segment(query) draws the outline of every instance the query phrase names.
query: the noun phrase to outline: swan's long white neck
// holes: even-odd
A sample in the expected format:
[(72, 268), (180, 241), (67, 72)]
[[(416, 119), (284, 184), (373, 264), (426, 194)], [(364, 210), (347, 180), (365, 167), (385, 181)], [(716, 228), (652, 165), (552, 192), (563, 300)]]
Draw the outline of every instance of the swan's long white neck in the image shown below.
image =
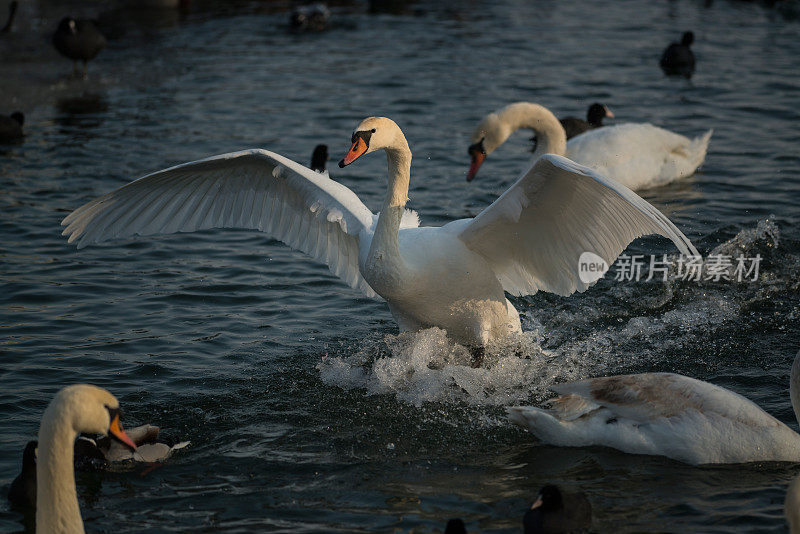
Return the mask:
[(402, 275), (406, 267), (399, 250), (398, 232), (407, 201), (410, 179), (411, 153), (404, 135), (398, 130), (397, 139), (391, 147), (386, 147), (388, 170), (388, 190), (376, 225), (367, 260), (367, 269), (372, 275), (369, 281), (375, 291), (385, 297), (394, 293), (401, 288)]
[(507, 106), (496, 113), (498, 122), (503, 126), (495, 139), (487, 138), (487, 152), (489, 153), (499, 146), (514, 132), (520, 129), (527, 128), (531, 129), (536, 133), (537, 141), (537, 147), (534, 153), (534, 160), (543, 154), (550, 153), (560, 155), (566, 155), (566, 132), (556, 117), (546, 108), (537, 104), (525, 102), (518, 102)]
[(75, 487), (73, 459), (74, 442), (78, 434), (72, 423), (73, 419), (68, 406), (62, 403), (51, 403), (43, 415), (38, 438), (36, 532), (51, 534), (83, 534), (84, 529)]
[(790, 396), (793, 409), (798, 423), (800, 423), (800, 352), (796, 355), (791, 371), (790, 380)]

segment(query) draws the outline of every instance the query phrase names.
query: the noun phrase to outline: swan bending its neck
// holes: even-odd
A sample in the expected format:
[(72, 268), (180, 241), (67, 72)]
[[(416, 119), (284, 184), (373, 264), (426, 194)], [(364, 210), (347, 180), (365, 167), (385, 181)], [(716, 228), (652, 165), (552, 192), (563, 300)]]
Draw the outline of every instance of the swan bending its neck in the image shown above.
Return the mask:
[(84, 532), (75, 486), (73, 459), (74, 441), (80, 433), (111, 434), (135, 449), (135, 445), (124, 432), (119, 422), (119, 404), (116, 398), (107, 391), (91, 385), (81, 384), (66, 387), (58, 392), (46, 409), (41, 422), (38, 439), (36, 532), (44, 534), (79, 534)]
[(471, 181), (475, 176), (484, 159), (506, 141), (511, 134), (520, 129), (525, 128), (531, 129), (535, 132), (537, 140), (536, 149), (533, 156), (534, 160), (543, 155), (549, 153), (564, 156), (566, 152), (567, 137), (564, 128), (555, 116), (546, 108), (537, 104), (525, 102), (516, 102), (488, 115), (483, 119), (474, 132), (472, 138), (473, 143), (468, 150), (471, 160), (471, 164), (467, 177), (467, 181)]

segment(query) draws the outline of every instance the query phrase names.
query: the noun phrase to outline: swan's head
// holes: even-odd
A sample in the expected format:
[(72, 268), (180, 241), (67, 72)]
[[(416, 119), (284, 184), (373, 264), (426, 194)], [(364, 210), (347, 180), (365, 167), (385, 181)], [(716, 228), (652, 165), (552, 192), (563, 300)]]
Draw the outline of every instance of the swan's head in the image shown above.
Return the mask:
[(135, 450), (137, 446), (124, 431), (120, 423), (120, 409), (118, 400), (106, 390), (92, 385), (84, 384), (78, 384), (62, 388), (52, 400), (45, 413), (45, 417), (52, 417), (68, 424), (76, 434), (83, 433), (110, 435)]
[(684, 46), (690, 46), (694, 41), (694, 36), (693, 32), (689, 31), (688, 31), (683, 34), (682, 38), (681, 43)]
[(395, 122), (385, 117), (370, 117), (363, 120), (354, 131), (352, 137), (352, 146), (345, 156), (339, 163), (340, 168), (345, 167), (363, 155), (382, 149), (390, 149), (403, 148), (408, 149), (408, 145), (402, 132)]
[(497, 113), (493, 112), (488, 115), (484, 118), (473, 132), (471, 140), (472, 144), (468, 147), (468, 153), (471, 159), (470, 167), (466, 178), (468, 182), (473, 180), (485, 158), (501, 145), (508, 139), (512, 132), (510, 127), (506, 122), (501, 119)]

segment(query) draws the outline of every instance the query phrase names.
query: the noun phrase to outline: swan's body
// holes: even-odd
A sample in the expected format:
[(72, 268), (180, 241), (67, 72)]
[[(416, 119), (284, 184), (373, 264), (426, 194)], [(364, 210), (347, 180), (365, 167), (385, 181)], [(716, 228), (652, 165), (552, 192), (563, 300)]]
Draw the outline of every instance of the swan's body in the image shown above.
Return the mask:
[(59, 391), (48, 406), (42, 418), (38, 440), (39, 445), (36, 469), (37, 483), (36, 534), (80, 534), (84, 532), (75, 486), (73, 459), (74, 442), (79, 433), (112, 434), (135, 449), (134, 445), (119, 425), (119, 404), (116, 398), (107, 391), (91, 385), (81, 384), (66, 387)]
[(541, 290), (567, 295), (590, 287), (578, 277), (578, 257), (585, 251), (595, 252), (610, 264), (633, 238), (654, 232), (670, 238), (684, 254), (698, 254), (689, 241), (659, 211), (627, 189), (561, 157), (550, 155), (543, 157), (492, 205), (473, 219), (463, 219), (438, 227), (418, 227), (417, 215), (405, 209), (410, 179), (411, 153), (405, 138), (393, 120), (372, 117), (362, 122), (353, 137), (354, 145), (340, 166), (348, 164), (361, 155), (385, 148), (389, 171), (389, 188), (379, 215), (374, 215), (347, 187), (275, 153), (264, 150), (251, 150), (208, 158), (151, 174), (81, 207), (64, 219), (65, 234), (80, 247), (110, 238), (225, 227), (256, 228), (321, 261), (349, 285), (372, 297), (383, 297), (402, 331), (435, 326), (445, 329), (457, 342), (484, 347), (489, 341), (520, 330), (519, 316), (504, 294), (526, 295)]
[[(561, 396), (554, 398), (550, 409), (521, 406), (509, 408), (509, 416), (512, 421), (526, 428), (544, 442), (564, 446), (602, 445), (637, 454), (661, 455), (692, 464), (737, 463), (760, 461), (800, 461), (800, 435), (747, 399), (722, 387), (681, 375), (669, 373), (644, 373), (590, 379), (561, 385), (553, 388)], [(792, 366), (790, 393), (796, 416), (800, 409), (800, 353)]]
[(518, 101), (486, 116), (473, 133), (470, 151), (472, 162), (467, 179), (472, 180), (484, 158), (505, 142), (508, 137), (518, 129), (527, 128), (534, 130), (537, 140), (533, 160), (547, 153), (559, 154), (615, 180), (633, 190), (662, 185), (693, 174), (704, 160), (712, 130), (697, 138), (691, 139), (647, 123), (629, 123), (603, 127), (588, 131), (567, 141), (564, 129), (552, 113), (541, 105)]

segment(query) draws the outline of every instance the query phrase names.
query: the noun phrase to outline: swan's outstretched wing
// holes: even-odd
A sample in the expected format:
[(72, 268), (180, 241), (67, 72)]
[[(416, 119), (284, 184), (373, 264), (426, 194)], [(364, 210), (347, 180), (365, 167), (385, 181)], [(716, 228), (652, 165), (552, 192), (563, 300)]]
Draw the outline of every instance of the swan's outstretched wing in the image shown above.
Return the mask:
[(663, 214), (629, 189), (565, 158), (547, 153), (537, 160), (528, 172), (462, 230), (459, 236), (469, 248), (483, 255), (489, 262), (505, 290), (516, 295), (532, 294), (541, 289), (564, 296), (587, 289), (591, 284), (582, 281), (579, 276), (579, 258), (584, 251), (597, 254), (610, 265), (634, 238), (649, 234), (659, 234), (672, 240), (682, 254), (699, 255), (694, 246)]
[(562, 396), (552, 400), (551, 410), (562, 420), (572, 420), (587, 412), (587, 408), (607, 408), (614, 416), (641, 423), (648, 423), (660, 418), (681, 417), (694, 411), (707, 416), (716, 415), (750, 427), (777, 426), (777, 421), (750, 400), (727, 389), (699, 380), (673, 373), (643, 373), (639, 374), (601, 377), (557, 385), (551, 388)]
[(86, 204), (69, 214), (61, 223), (66, 226), (62, 234), (81, 247), (113, 238), (193, 231), (212, 228), (237, 228), (258, 229), (324, 263), (349, 285), (372, 297), (377, 296), (360, 274), (358, 263), (360, 234), (370, 232), (374, 216), (351, 190), (327, 177), (275, 153), (258, 149), (220, 155), (180, 165), (148, 175)]

